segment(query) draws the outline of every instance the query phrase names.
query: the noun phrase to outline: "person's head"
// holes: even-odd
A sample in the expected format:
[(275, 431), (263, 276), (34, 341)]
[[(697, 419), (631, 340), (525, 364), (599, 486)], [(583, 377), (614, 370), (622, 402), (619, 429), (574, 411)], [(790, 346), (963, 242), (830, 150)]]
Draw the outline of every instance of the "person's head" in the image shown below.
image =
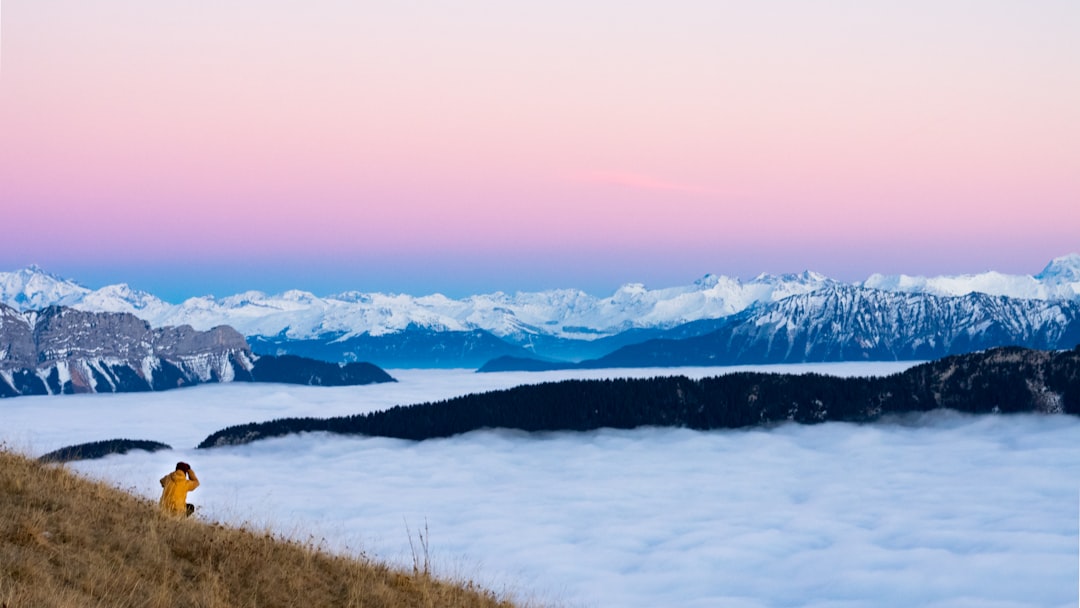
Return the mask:
[(176, 470), (182, 471), (186, 473), (190, 471), (190, 465), (185, 462), (178, 462), (176, 465)]

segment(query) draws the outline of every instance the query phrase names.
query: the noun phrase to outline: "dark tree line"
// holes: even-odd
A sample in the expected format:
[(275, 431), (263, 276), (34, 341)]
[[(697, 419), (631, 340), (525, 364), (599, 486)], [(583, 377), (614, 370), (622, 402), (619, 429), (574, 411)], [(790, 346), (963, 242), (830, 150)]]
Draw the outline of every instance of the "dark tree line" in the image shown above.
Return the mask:
[(149, 452), (173, 449), (169, 445), (159, 442), (147, 440), (113, 439), (67, 446), (41, 456), (39, 460), (45, 462), (67, 462), (79, 460), (96, 459), (112, 454), (124, 454), (132, 450), (143, 450)]
[(870, 422), (886, 415), (945, 408), (971, 413), (1048, 412), (1080, 414), (1080, 347), (1071, 351), (1051, 352), (1010, 347), (944, 358), (886, 377), (840, 378), (816, 374), (737, 373), (694, 380), (679, 375), (641, 379), (573, 380), (524, 386), (359, 415), (329, 418), (292, 418), (229, 427), (207, 437), (199, 448), (244, 443), (263, 438), (310, 431), (379, 436), (416, 440), (449, 436), (483, 428), (507, 428), (528, 431), (583, 431), (606, 427), (627, 429), (642, 426), (674, 426), (705, 430), (742, 427), (791, 421), (810, 424), (828, 421)]

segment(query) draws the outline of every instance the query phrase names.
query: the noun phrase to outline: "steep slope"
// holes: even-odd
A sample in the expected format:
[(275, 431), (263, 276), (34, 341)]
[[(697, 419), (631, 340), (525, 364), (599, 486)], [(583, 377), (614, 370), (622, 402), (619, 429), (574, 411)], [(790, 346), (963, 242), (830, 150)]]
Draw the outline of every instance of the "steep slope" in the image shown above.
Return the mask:
[(194, 518), (177, 519), (162, 515), (156, 504), (107, 485), (80, 477), (63, 467), (43, 464), (0, 448), (0, 607), (31, 607), (189, 608), (208, 607), (364, 606), (370, 608), (418, 608), (436, 606), (467, 608), (511, 608), (511, 601), (478, 587), (473, 581), (442, 580), (425, 571), (407, 571), (363, 557), (357, 558), (334, 554), (315, 544), (286, 539), (257, 528), (236, 528)]
[(1004, 345), (1015, 345), (1044, 349), (1071, 348), (1080, 342), (1080, 307), (1076, 302), (1015, 299), (974, 293), (959, 297), (898, 293), (848, 286), (835, 286), (813, 293), (795, 296), (772, 304), (755, 307), (730, 318), (717, 331), (683, 340), (656, 340), (629, 346), (583, 365), (590, 367), (673, 365), (715, 365), (817, 361), (890, 360), (923, 360)]
[(227, 382), (238, 378), (249, 379), (254, 360), (243, 336), (230, 327), (216, 327), (204, 333), (189, 326), (153, 328), (147, 322), (127, 313), (92, 313), (54, 305), (39, 312), (20, 313), (0, 304), (0, 396), (94, 392), (120, 392), (163, 389), (206, 382)]
[(153, 328), (146, 322), (128, 313), (94, 313), (58, 306), (23, 313), (0, 304), (0, 398), (22, 395), (97, 392), (130, 392), (166, 389), (209, 382), (254, 381), (318, 384), (357, 384), (393, 381), (384, 371), (367, 363), (353, 363), (343, 366), (294, 358), (257, 357), (253, 355), (244, 337), (230, 327), (222, 326), (199, 332), (188, 326)]

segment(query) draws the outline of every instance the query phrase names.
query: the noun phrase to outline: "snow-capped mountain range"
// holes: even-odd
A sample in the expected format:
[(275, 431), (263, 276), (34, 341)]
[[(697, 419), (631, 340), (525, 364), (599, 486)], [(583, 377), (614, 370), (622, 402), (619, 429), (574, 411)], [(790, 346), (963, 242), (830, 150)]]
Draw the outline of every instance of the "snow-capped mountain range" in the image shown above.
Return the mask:
[(755, 307), (728, 318), (712, 331), (688, 338), (658, 339), (629, 345), (581, 366), (596, 367), (762, 364), (819, 361), (926, 360), (1013, 344), (1045, 350), (1070, 349), (1080, 343), (1080, 301), (1025, 299), (971, 292), (961, 296), (890, 292), (849, 285), (836, 285)]
[[(0, 272), (0, 302), (22, 311), (60, 305), (91, 312), (127, 312), (147, 321), (154, 327), (189, 325), (200, 331), (227, 324), (246, 336), (275, 336), (296, 341), (331, 336), (336, 340), (399, 333), (411, 328), (463, 332), (482, 330), (515, 344), (526, 344), (536, 337), (588, 341), (613, 336), (632, 329), (665, 329), (696, 321), (729, 317), (759, 303), (767, 303), (846, 284), (810, 271), (797, 274), (774, 275), (764, 274), (748, 281), (710, 274), (688, 286), (650, 289), (641, 284), (626, 284), (605, 298), (572, 289), (510, 293), (497, 292), (454, 299), (438, 294), (419, 296), (354, 291), (322, 297), (298, 289), (274, 295), (253, 291), (220, 298), (205, 295), (174, 304), (120, 283), (93, 290), (33, 266), (13, 272)], [(853, 286), (888, 292), (956, 296), (972, 293), (1047, 301), (1080, 301), (1080, 253), (1054, 259), (1036, 275), (1008, 275), (992, 271), (973, 275), (927, 277), (876, 274)]]

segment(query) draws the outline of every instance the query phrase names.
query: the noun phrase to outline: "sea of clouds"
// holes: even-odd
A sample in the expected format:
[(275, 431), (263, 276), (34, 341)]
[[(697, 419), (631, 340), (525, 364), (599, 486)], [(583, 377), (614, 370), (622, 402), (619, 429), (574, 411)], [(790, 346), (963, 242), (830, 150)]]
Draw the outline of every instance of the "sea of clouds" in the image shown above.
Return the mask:
[[(965, 416), (945, 411), (866, 425), (838, 423), (708, 432), (655, 428), (533, 434), (494, 429), (425, 442), (312, 434), (272, 439), (245, 446), (197, 450), (192, 447), (216, 429), (233, 424), (291, 416), (343, 415), (564, 377), (654, 376), (675, 373), (701, 378), (729, 367), (494, 374), (476, 374), (463, 370), (393, 370), (397, 384), (336, 388), (234, 384), (149, 394), (24, 397), (0, 402), (0, 440), (34, 456), (65, 445), (109, 438), (153, 439), (174, 445), (175, 450), (151, 454), (140, 452), (71, 464), (73, 469), (152, 498), (161, 492), (157, 480), (182, 459), (192, 464), (204, 485), (189, 496), (204, 519), (271, 527), (281, 533), (409, 566), (424, 558), (421, 533), (436, 573), (478, 579), (490, 587), (555, 605), (612, 607), (699, 606), (916, 606), (967, 607), (1074, 606), (1078, 595), (1080, 489), (1080, 419), (1066, 416)], [(842, 375), (890, 373), (907, 364), (772, 366), (772, 371), (817, 371)]]

